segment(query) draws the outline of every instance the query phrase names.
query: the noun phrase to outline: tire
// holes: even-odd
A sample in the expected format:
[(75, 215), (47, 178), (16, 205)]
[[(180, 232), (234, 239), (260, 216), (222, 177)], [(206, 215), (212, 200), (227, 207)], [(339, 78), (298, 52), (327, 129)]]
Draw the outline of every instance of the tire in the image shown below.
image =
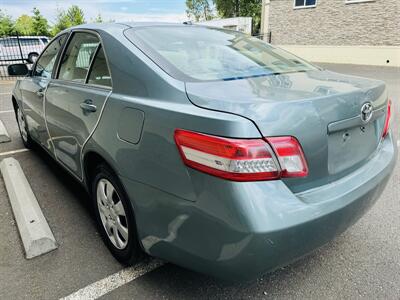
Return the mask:
[(112, 170), (106, 164), (100, 164), (96, 169), (94, 173), (95, 175), (92, 181), (91, 189), (94, 210), (98, 227), (104, 242), (115, 258), (121, 263), (125, 265), (130, 265), (134, 264), (142, 258), (143, 254), (138, 239), (135, 219), (132, 206), (118, 178)]
[(32, 52), (34, 53), (29, 53), (28, 56), (28, 60), (27, 58), (28, 63), (34, 63), (38, 57), (40, 55), (37, 53)]
[(21, 138), (23, 143), (26, 148), (31, 149), (33, 145), (33, 141), (29, 133), (26, 121), (25, 116), (20, 108), (18, 106), (15, 108), (15, 112), (18, 126)]

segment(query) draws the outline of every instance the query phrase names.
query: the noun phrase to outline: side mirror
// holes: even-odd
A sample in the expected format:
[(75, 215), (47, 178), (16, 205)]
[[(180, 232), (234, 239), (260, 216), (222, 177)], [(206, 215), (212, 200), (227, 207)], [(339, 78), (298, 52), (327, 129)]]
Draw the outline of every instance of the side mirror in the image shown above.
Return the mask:
[(26, 64), (12, 64), (7, 67), (8, 75), (11, 76), (24, 76), (29, 74), (30, 72)]

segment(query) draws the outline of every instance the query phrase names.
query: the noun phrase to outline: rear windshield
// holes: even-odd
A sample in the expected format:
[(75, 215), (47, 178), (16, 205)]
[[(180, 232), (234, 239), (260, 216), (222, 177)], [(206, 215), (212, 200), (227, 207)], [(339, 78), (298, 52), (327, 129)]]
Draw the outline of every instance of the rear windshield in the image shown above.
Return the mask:
[(220, 29), (196, 26), (154, 26), (150, 27), (133, 28), (127, 32), (127, 37), (131, 40), (166, 71), (175, 77), (187, 77), (182, 80), (208, 81), (213, 80), (231, 80), (244, 78), (296, 72), (301, 72), (317, 69), (314, 66), (280, 49), (275, 48), (263, 41), (238, 32)]

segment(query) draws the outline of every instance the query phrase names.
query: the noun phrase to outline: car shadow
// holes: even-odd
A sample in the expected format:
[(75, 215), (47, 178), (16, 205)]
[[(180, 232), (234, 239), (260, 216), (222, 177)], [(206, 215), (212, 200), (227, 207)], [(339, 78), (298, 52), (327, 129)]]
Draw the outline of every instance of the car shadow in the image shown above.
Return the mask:
[[(285, 290), (290, 291), (301, 290), (305, 285), (309, 285), (310, 278), (314, 278), (321, 268), (328, 261), (337, 256), (341, 251), (343, 244), (348, 243), (349, 236), (344, 233), (332, 241), (311, 253), (293, 262), (287, 266), (279, 268), (274, 271), (265, 274), (251, 281), (241, 282), (231, 282), (225, 281), (192, 271), (176, 265), (168, 263), (161, 267), (124, 286), (108, 294), (105, 298), (115, 299), (113, 298), (123, 299), (128, 298), (136, 293), (140, 293), (145, 297), (147, 291), (151, 295), (158, 294), (167, 299), (236, 299), (253, 298), (260, 298), (264, 297), (273, 298), (278, 298), (285, 294)], [(291, 295), (287, 295), (289, 299)]]
[(47, 168), (51, 171), (53, 176), (57, 178), (62, 178), (60, 182), (71, 194), (77, 201), (88, 214), (90, 214), (94, 222), (95, 218), (93, 211), (90, 196), (80, 182), (67, 171), (56, 161), (42, 148), (38, 145), (34, 144), (32, 149), (39, 159), (40, 158)]
[[(167, 298), (179, 299), (206, 298), (248, 298), (248, 295), (258, 295), (255, 297), (270, 297), (282, 295), (282, 282), (292, 290), (305, 284), (309, 274), (324, 265), (324, 261), (328, 260), (333, 256), (337, 255), (336, 251), (340, 251), (341, 244), (348, 242), (348, 237), (345, 232), (334, 240), (330, 242), (306, 256), (286, 266), (264, 275), (252, 281), (242, 282), (230, 282), (221, 280), (189, 270), (174, 264), (168, 263), (119, 288), (109, 294), (104, 298), (125, 298), (120, 294), (132, 295), (136, 292), (144, 289), (149, 291), (149, 295), (152, 295), (150, 290), (155, 289)], [(75, 199), (95, 223), (95, 219), (89, 195), (77, 180), (60, 166), (44, 149), (37, 145), (33, 148), (34, 152), (56, 178), (61, 178), (60, 183), (72, 194)], [(143, 295), (147, 295), (145, 290)]]

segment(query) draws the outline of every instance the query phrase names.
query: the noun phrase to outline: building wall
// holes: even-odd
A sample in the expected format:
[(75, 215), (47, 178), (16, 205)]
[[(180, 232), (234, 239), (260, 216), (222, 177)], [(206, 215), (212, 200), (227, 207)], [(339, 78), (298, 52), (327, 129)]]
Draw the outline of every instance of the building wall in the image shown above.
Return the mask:
[(235, 18), (218, 19), (212, 20), (199, 22), (198, 24), (204, 25), (206, 26), (219, 27), (228, 29), (235, 30), (246, 33), (251, 35), (252, 31), (252, 18), (250, 17), (237, 17)]
[(400, 46), (400, 0), (378, 0), (361, 3), (346, 4), (344, 0), (317, 0), (317, 4), (315, 8), (307, 8), (293, 9), (294, 0), (270, 0), (269, 28), (272, 32), (272, 43), (279, 45), (318, 45), (341, 46), (359, 46), (363, 45), (370, 46)]

